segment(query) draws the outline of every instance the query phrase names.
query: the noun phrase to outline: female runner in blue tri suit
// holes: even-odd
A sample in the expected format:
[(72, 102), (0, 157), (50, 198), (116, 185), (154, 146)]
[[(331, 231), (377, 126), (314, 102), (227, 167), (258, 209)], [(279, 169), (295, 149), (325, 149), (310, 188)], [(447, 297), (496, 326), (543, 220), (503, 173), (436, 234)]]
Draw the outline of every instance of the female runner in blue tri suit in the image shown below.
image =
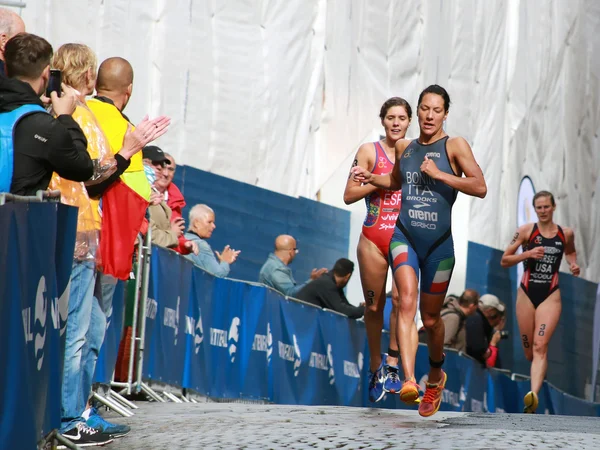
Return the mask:
[[(419, 415), (431, 416), (439, 410), (447, 377), (441, 368), (444, 361), (444, 326), (440, 314), (454, 264), (454, 254), (451, 230), (451, 209), (458, 192), (483, 198), (488, 192), (482, 172), (475, 160), (469, 145), (463, 137), (449, 138), (443, 128), (450, 104), (450, 99), (445, 89), (437, 85), (431, 85), (419, 95), (417, 112), (420, 129), (420, 137), (414, 141), (400, 140), (395, 144), (396, 156), (394, 170), (389, 175), (374, 175), (362, 167), (354, 167), (352, 171), (356, 180), (391, 190), (402, 189), (402, 205), (390, 247), (390, 260), (400, 295), (399, 332), (398, 336), (403, 367), (409, 365), (413, 374), (416, 355), (402, 342), (410, 342), (410, 332), (415, 325), (407, 323), (406, 318), (413, 317), (416, 311), (418, 274), (421, 273), (420, 306), (421, 316), (427, 332), (430, 368), (426, 390), (419, 406)], [(406, 378), (400, 393), (401, 399), (408, 403), (418, 397), (418, 386), (415, 379)]]
[[(516, 313), (524, 352), (527, 360), (531, 362), (531, 390), (524, 397), (524, 413), (534, 413), (538, 405), (538, 393), (541, 388), (547, 369), (547, 355), (548, 345), (558, 323), (562, 309), (560, 292), (558, 282), (558, 273), (563, 254), (568, 262), (571, 273), (579, 277), (580, 269), (576, 262), (576, 252), (574, 242), (574, 233), (572, 229), (560, 226), (553, 222), (553, 214), (556, 208), (555, 199), (549, 191), (540, 191), (533, 197), (533, 204), (539, 222), (526, 224), (518, 228), (512, 240), (503, 255), (501, 265), (506, 268), (524, 261), (525, 271), (517, 292)], [(524, 251), (517, 255), (516, 251), (521, 245)]]

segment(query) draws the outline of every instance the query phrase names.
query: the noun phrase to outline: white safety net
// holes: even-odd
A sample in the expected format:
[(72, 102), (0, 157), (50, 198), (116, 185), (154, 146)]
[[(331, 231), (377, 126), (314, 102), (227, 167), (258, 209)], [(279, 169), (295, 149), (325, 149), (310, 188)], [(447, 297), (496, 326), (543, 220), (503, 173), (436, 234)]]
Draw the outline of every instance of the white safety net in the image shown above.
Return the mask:
[[(530, 176), (536, 189), (554, 191), (558, 202), (556, 222), (574, 228), (584, 278), (600, 281), (600, 150), (600, 34), (600, 3), (594, 0), (445, 0), (211, 0), (30, 0), (21, 12), (29, 31), (46, 37), (56, 48), (65, 42), (83, 42), (95, 49), (100, 59), (122, 55), (135, 67), (134, 95), (125, 112), (136, 122), (145, 114), (169, 114), (173, 119), (172, 129), (158, 144), (177, 158), (178, 162), (290, 195), (314, 198), (320, 190), (322, 200), (342, 207), (342, 193), (351, 155), (365, 137), (381, 130), (378, 117), (379, 106), (390, 96), (403, 96), (416, 108), (417, 95), (426, 86), (435, 82), (447, 88), (453, 101), (446, 128), (450, 135), (462, 135), (469, 141), (489, 183), (486, 200), (460, 198), (454, 213), (456, 247), (460, 262), (455, 273), (455, 284), (463, 280), (467, 239), (500, 249), (508, 243), (516, 225), (518, 184), (524, 175)], [(416, 137), (418, 129), (415, 119), (407, 137)]]

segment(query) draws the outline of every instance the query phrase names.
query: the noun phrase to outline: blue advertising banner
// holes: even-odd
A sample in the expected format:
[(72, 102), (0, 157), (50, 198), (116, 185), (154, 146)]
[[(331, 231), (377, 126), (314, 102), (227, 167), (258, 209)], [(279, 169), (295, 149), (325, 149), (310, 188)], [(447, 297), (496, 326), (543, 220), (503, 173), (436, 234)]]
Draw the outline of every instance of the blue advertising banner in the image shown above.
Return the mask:
[(361, 379), (366, 377), (363, 370), (366, 338), (364, 323), (349, 319), (343, 316), (330, 312), (319, 312), (319, 326), (323, 341), (327, 343), (328, 383), (333, 388), (333, 392), (327, 392), (331, 396), (323, 400), (329, 404), (336, 404), (348, 406), (361, 406), (363, 402), (364, 388)]
[(460, 357), (455, 353), (451, 353), (456, 359), (457, 368), (464, 368), (467, 364), (471, 366), (466, 371), (466, 381), (464, 384), (465, 401), (462, 411), (481, 412), (487, 412), (487, 406), (488, 372), (480, 363), (474, 360)]
[(327, 364), (325, 352), (326, 348), (319, 333), (318, 315), (322, 312), (316, 308), (297, 302), (286, 299), (282, 299), (280, 303), (280, 330), (274, 334), (281, 337), (277, 342), (278, 357), (283, 369), (276, 371), (281, 385), (280, 393), (274, 391), (276, 403), (303, 404), (319, 404), (317, 400), (326, 397), (326, 387), (324, 383), (328, 383), (328, 376), (326, 372)]
[(147, 307), (147, 323), (145, 345), (146, 351), (145, 355), (143, 373), (145, 377), (153, 379), (176, 386), (183, 386), (186, 351), (185, 318), (188, 307), (192, 268), (190, 263), (175, 253), (159, 247), (153, 247), (151, 262), (151, 269)]
[(241, 393), (245, 398), (261, 400), (269, 400), (269, 392), (268, 385), (270, 364), (273, 354), (273, 338), (270, 326), (270, 319), (266, 302), (267, 291), (263, 286), (240, 283), (243, 287), (243, 294), (242, 313), (243, 321), (240, 331), (240, 337), (238, 349), (238, 357), (240, 362), (241, 380)]
[(65, 325), (68, 295), (64, 295), (71, 270), (77, 214), (77, 209), (59, 204), (42, 203), (38, 204), (7, 204), (0, 207), (0, 233), (3, 237), (0, 246), (0, 265), (3, 269), (0, 274), (0, 315), (3, 321), (0, 330), (0, 448), (34, 448), (39, 440), (52, 430), (60, 425), (60, 394), (61, 390)]
[(211, 396), (223, 398), (240, 398), (242, 382), (240, 378), (242, 374), (239, 353), (239, 349), (243, 346), (252, 344), (244, 341), (240, 342), (240, 330), (243, 325), (242, 304), (244, 300), (242, 296), (243, 288), (243, 283), (221, 278), (215, 278), (210, 305), (206, 305), (206, 316), (203, 309), (203, 317), (207, 318), (209, 324), (206, 331), (208, 339), (208, 359), (211, 364), (210, 370), (205, 374)]
[(115, 289), (112, 301), (112, 315), (107, 318), (107, 327), (104, 341), (97, 360), (95, 369), (94, 382), (103, 383), (110, 383), (111, 381), (118, 355), (118, 351), (123, 329), (125, 306), (125, 282), (119, 280)]
[[(262, 400), (283, 404), (326, 404), (417, 409), (403, 404), (397, 395), (387, 394), (381, 402), (372, 405), (367, 399), (369, 358), (364, 323), (285, 298), (277, 292), (261, 285), (214, 277), (172, 252), (155, 248), (153, 255), (152, 281), (147, 311), (147, 353), (145, 375), (149, 378), (191, 388), (214, 398)], [(441, 411), (522, 412), (522, 397), (529, 389), (529, 382), (514, 382), (505, 372), (485, 369), (479, 362), (447, 349), (444, 369), (448, 376), (441, 406)], [(599, 406), (569, 397), (545, 383), (540, 394), (540, 412), (597, 413)], [(424, 392), (429, 370), (427, 345), (420, 344), (416, 355), (415, 376)], [(389, 333), (382, 333), (381, 349), (388, 349)]]
[(210, 353), (210, 335), (207, 325), (210, 321), (210, 310), (212, 303), (212, 295), (214, 283), (214, 276), (202, 270), (192, 270), (192, 280), (190, 288), (189, 306), (186, 318), (186, 356), (183, 383), (183, 387), (190, 388), (206, 395), (210, 395), (209, 375), (211, 366)]
[(516, 408), (516, 398), (518, 394), (515, 389), (512, 389), (513, 382), (505, 374), (493, 369), (489, 369), (487, 376), (487, 392), (486, 407), (488, 412), (493, 412), (504, 413), (508, 410), (512, 410)]

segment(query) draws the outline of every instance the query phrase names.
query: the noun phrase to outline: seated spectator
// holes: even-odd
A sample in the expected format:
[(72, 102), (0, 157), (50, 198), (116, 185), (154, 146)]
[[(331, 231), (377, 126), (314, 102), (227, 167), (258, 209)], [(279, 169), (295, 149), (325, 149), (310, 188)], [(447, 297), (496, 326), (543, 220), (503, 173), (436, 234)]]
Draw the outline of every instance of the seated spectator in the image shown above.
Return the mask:
[(464, 352), (466, 351), (466, 319), (477, 311), (479, 300), (479, 296), (478, 292), (472, 289), (466, 289), (460, 297), (450, 296), (447, 297), (441, 313), (441, 317), (444, 322), (445, 328), (444, 346)]
[(214, 211), (208, 205), (200, 204), (195, 206), (190, 210), (189, 217), (190, 228), (185, 235), (185, 238), (196, 243), (199, 249), (198, 254), (190, 254), (185, 256), (201, 268), (210, 273), (218, 277), (226, 277), (230, 271), (230, 265), (234, 263), (241, 251), (233, 249), (227, 244), (222, 252), (213, 252), (207, 241), (216, 227)]
[(171, 221), (172, 212), (165, 201), (164, 196), (159, 190), (158, 185), (164, 179), (163, 172), (165, 165), (170, 164), (163, 151), (159, 148), (155, 146), (146, 146), (143, 150), (143, 162), (146, 170), (150, 175), (148, 179), (152, 187), (152, 193), (150, 197), (150, 203), (148, 210), (152, 235), (152, 243), (161, 247), (174, 248), (179, 245), (179, 237), (183, 235), (184, 231), (184, 219), (180, 218), (174, 221)]
[(358, 319), (364, 315), (364, 302), (358, 306), (354, 306), (349, 303), (345, 295), (344, 290), (354, 270), (354, 263), (346, 258), (340, 258), (335, 264), (332, 270), (309, 282), (299, 291), (296, 297), (301, 300), (345, 315), (353, 319)]
[(295, 297), (300, 290), (309, 282), (317, 278), (328, 270), (324, 268), (318, 269), (313, 269), (309, 280), (302, 284), (298, 285), (294, 279), (289, 265), (294, 259), (299, 251), (297, 248), (296, 240), (290, 235), (279, 235), (275, 241), (275, 251), (269, 255), (268, 259), (263, 265), (259, 274), (259, 282), (271, 287), (287, 296)]
[(65, 179), (82, 182), (91, 178), (94, 172), (93, 162), (87, 151), (87, 140), (81, 129), (72, 117), (77, 101), (77, 95), (74, 89), (64, 85), (61, 98), (54, 91), (51, 95), (51, 102), (57, 118), (47, 113), (40, 99), (45, 92), (49, 78), (50, 64), (53, 53), (51, 45), (44, 39), (32, 34), (23, 33), (15, 36), (7, 42), (4, 51), (5, 64), (8, 78), (0, 77), (0, 95), (2, 99), (0, 107), (0, 125), (3, 135), (12, 136), (12, 144), (9, 149), (9, 140), (3, 140), (0, 155), (0, 192), (9, 191), (14, 194), (23, 195), (35, 195), (38, 190), (44, 190), (48, 188), (53, 172), (57, 173)]
[(466, 325), (467, 354), (477, 360), (485, 367), (499, 367), (499, 358), (497, 345), (502, 337), (501, 331), (504, 326), (505, 305), (496, 296), (489, 294), (485, 294), (479, 298), (479, 307), (474, 314), (467, 318)]

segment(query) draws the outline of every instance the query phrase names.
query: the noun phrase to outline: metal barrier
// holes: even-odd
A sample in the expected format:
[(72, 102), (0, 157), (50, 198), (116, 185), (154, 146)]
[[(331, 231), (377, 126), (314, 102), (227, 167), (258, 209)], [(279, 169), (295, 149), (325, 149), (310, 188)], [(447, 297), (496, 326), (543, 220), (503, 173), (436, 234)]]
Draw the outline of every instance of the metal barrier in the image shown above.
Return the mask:
[(61, 194), (60, 190), (38, 190), (35, 196), (26, 196), (16, 195), (4, 192), (0, 193), (0, 206), (6, 204), (7, 202), (24, 203), (31, 203), (54, 202), (60, 202)]
[[(110, 387), (118, 390), (109, 389), (106, 396), (102, 396), (96, 392), (94, 397), (106, 406), (125, 416), (133, 415), (133, 410), (138, 408), (134, 403), (126, 399), (123, 395), (129, 395), (143, 393), (151, 400), (159, 402), (166, 402), (163, 398), (142, 380), (142, 371), (144, 359), (146, 324), (146, 313), (152, 249), (152, 240), (151, 227), (144, 238), (138, 235), (138, 263), (135, 278), (135, 295), (133, 303), (132, 336), (131, 345), (129, 351), (129, 357), (127, 375), (127, 381), (119, 382), (114, 380), (114, 372)], [(168, 399), (175, 401), (169, 396), (165, 394)]]

